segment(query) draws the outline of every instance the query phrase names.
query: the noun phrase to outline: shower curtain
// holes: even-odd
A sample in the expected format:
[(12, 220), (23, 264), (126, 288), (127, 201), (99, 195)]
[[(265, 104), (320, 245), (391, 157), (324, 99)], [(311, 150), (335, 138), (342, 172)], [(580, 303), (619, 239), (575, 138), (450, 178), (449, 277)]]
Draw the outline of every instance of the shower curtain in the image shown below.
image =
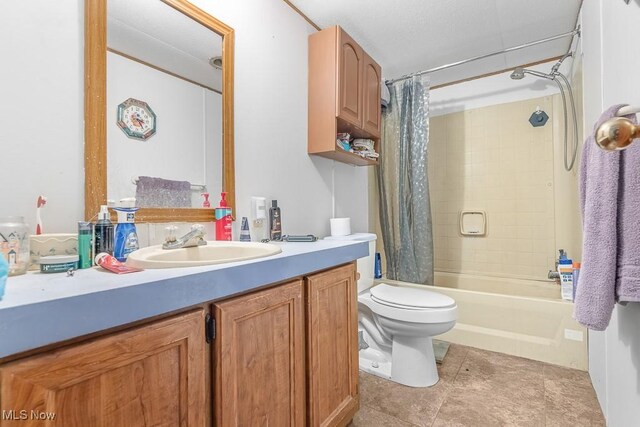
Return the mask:
[(381, 160), (377, 173), (380, 204), (380, 222), (386, 257), (386, 273), (388, 279), (428, 285), (433, 285), (433, 241), (427, 169), (427, 148), (429, 136), (428, 106), (429, 102), (429, 78), (418, 76), (389, 85), (390, 101), (383, 115), (382, 125)]

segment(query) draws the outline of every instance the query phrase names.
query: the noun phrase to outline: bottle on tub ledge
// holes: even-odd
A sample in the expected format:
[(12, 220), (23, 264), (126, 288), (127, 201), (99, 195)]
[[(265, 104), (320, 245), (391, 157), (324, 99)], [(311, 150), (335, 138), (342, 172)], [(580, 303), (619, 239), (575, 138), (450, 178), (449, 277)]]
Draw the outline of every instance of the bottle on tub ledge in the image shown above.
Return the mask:
[(561, 291), (561, 296), (563, 300), (573, 301), (573, 286), (574, 288), (573, 279), (573, 261), (567, 257), (566, 252), (561, 248), (557, 268), (559, 275), (560, 279)]
[(219, 206), (215, 208), (215, 238), (219, 241), (232, 241), (232, 223), (233, 219), (232, 214), (232, 209), (228, 205), (226, 198), (227, 192), (222, 192)]

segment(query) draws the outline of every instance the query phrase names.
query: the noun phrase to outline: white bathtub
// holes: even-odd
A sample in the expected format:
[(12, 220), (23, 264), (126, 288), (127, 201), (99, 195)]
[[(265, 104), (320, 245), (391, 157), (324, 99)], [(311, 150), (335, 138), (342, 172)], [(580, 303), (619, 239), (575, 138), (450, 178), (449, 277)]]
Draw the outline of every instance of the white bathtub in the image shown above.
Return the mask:
[[(587, 371), (588, 365), (587, 340), (587, 330), (572, 319), (573, 303), (561, 300), (559, 286), (551, 282), (436, 272), (435, 277), (435, 291), (452, 297), (457, 302), (459, 316), (456, 326), (450, 331), (438, 337), (445, 341), (518, 356)], [(393, 281), (384, 279), (388, 283), (394, 283), (409, 286), (421, 286), (408, 283)]]

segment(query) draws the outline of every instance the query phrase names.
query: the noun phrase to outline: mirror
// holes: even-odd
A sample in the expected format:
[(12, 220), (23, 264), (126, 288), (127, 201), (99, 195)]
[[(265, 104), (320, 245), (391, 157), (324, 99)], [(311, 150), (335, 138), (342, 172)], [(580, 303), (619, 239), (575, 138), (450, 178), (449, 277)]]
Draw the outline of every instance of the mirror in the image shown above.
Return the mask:
[(233, 30), (185, 0), (86, 0), (85, 24), (85, 215), (87, 219), (94, 217), (100, 205), (136, 197), (136, 206), (142, 207), (135, 216), (139, 222), (187, 221), (192, 222), (213, 221), (213, 209), (204, 207), (205, 198), (202, 194), (208, 192), (211, 206), (217, 206), (220, 191), (227, 191), (230, 205), (234, 206), (233, 125)]

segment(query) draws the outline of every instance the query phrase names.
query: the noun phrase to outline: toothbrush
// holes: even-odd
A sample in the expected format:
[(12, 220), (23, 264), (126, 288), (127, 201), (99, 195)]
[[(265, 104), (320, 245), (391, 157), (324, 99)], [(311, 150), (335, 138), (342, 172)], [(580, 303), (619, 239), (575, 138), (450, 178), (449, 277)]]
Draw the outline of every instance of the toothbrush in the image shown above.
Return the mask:
[(46, 203), (46, 197), (40, 195), (37, 200), (36, 221), (36, 235), (41, 235), (43, 230), (41, 215), (41, 209)]

